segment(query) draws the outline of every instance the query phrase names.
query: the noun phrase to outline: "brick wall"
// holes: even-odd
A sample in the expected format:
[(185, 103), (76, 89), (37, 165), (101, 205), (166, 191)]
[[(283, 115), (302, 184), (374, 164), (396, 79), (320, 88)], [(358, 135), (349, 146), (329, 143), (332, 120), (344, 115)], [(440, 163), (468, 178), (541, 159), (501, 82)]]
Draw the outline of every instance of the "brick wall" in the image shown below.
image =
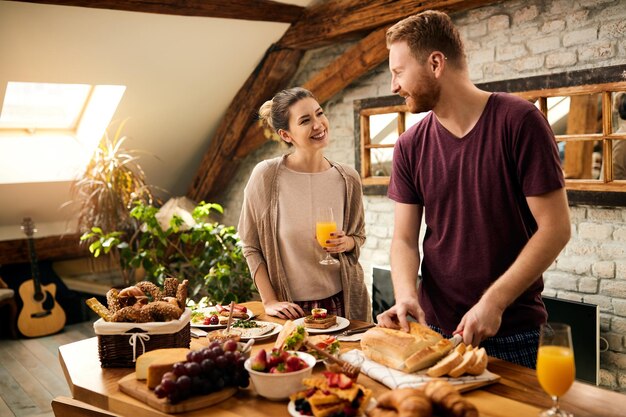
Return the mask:
[[(464, 38), (470, 64), (470, 77), (477, 83), (621, 64), (626, 63), (626, 0), (593, 0), (521, 1), (504, 2), (452, 16)], [(588, 206), (571, 206), (572, 239), (557, 260), (545, 274), (546, 289), (545, 294), (599, 305), (601, 313), (601, 334), (608, 342), (608, 350), (601, 354), (601, 385), (619, 391), (626, 392), (626, 256), (626, 209)], [(390, 77), (385, 63), (335, 96), (324, 106), (331, 123), (331, 142), (326, 156), (338, 161), (354, 164), (354, 141), (353, 100), (390, 94)], [(393, 205), (385, 196), (365, 196), (366, 229), (368, 238), (360, 258), (370, 286), (372, 265), (388, 265), (390, 244), (393, 225)], [(286, 152), (286, 148), (276, 143), (269, 143), (245, 159), (225, 198), (226, 213), (224, 223), (237, 225), (243, 189), (251, 170), (258, 161)], [(300, 85), (352, 44), (341, 44), (308, 52), (291, 84)]]

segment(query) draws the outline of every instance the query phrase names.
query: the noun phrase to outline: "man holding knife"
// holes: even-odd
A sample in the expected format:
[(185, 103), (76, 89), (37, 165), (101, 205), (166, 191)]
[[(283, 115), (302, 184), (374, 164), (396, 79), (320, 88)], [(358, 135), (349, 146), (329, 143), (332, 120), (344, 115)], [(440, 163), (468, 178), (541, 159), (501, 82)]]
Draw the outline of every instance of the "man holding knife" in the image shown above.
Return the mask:
[[(411, 316), (447, 336), (461, 332), (466, 344), (484, 346), (490, 355), (530, 367), (535, 366), (540, 325), (546, 321), (547, 314), (541, 298), (543, 287), (542, 274), (556, 258), (570, 238), (569, 213), (562, 172), (553, 133), (543, 114), (532, 104), (511, 95), (482, 91), (471, 83), (462, 40), (449, 17), (442, 12), (427, 11), (403, 20), (386, 31), (393, 92), (405, 98), (407, 106), (412, 113), (431, 111), (424, 119), (401, 135), (395, 146), (388, 196), (395, 201), (395, 223), (391, 249), (391, 264), (396, 304), (377, 318), (381, 326), (408, 329), (407, 316)], [(422, 280), (416, 289), (417, 272), (420, 266), (418, 239), (423, 214), (427, 225), (423, 245)]]

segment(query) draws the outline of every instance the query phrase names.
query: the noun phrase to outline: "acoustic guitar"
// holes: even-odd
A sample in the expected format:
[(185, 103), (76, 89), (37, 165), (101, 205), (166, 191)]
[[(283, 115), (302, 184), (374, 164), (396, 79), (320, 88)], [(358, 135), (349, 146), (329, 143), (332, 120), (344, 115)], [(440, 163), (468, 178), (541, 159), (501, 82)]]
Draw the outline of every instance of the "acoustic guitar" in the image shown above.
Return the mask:
[(55, 299), (56, 291), (56, 285), (52, 283), (42, 286), (40, 281), (39, 272), (33, 237), (35, 230), (34, 225), (31, 219), (27, 217), (22, 221), (22, 229), (27, 236), (32, 275), (32, 279), (26, 281), (21, 284), (18, 291), (21, 299), (23, 303), (23, 307), (19, 315), (17, 324), (19, 330), (25, 337), (38, 337), (57, 333), (63, 329), (66, 321), (66, 316), (64, 311)]

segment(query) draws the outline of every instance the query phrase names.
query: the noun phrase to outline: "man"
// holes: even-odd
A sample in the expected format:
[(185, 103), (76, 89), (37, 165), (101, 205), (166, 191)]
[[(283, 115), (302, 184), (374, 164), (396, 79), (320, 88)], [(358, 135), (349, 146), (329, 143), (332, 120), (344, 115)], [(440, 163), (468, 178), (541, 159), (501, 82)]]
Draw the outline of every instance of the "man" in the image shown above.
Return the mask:
[[(482, 91), (471, 83), (462, 42), (458, 32), (446, 13), (427, 11), (400, 21), (387, 31), (387, 42), (393, 92), (405, 98), (408, 109), (413, 113), (433, 111), (402, 135), (394, 148), (393, 167), (388, 196), (395, 201), (395, 225), (391, 248), (391, 262), (396, 304), (377, 318), (381, 326), (408, 330), (407, 315), (447, 336), (461, 332), (465, 344), (484, 346), (490, 355), (530, 367), (535, 367), (540, 324), (546, 321), (547, 314), (541, 298), (543, 287), (542, 274), (555, 259), (570, 237), (569, 209), (555, 139), (545, 117), (532, 104), (511, 95)], [(423, 244), (422, 281), (417, 289), (416, 282), (420, 261), (418, 238), (423, 213), (425, 217), (426, 230)]]

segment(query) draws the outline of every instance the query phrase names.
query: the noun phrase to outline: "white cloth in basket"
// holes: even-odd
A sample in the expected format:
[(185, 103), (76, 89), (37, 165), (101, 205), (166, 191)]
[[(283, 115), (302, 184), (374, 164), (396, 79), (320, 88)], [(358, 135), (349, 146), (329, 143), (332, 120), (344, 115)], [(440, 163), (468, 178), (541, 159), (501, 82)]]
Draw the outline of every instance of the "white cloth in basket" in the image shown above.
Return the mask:
[[(370, 360), (360, 351), (355, 349), (340, 355), (340, 358), (353, 364), (360, 363), (359, 356), (363, 358), (361, 368), (361, 372), (373, 379), (392, 389), (409, 387), (414, 388), (422, 386), (434, 378), (430, 377), (425, 374), (425, 370), (420, 372), (411, 374), (399, 371)], [(444, 379), (454, 385), (458, 385), (482, 381), (495, 381), (500, 377), (486, 370), (481, 375), (475, 376), (464, 376), (457, 378), (440, 377), (436, 379)]]
[(132, 329), (140, 329), (149, 334), (169, 334), (178, 332), (190, 322), (191, 310), (187, 307), (179, 319), (165, 322), (132, 323), (114, 322), (106, 322), (101, 318), (94, 322), (94, 330), (96, 335), (121, 335)]

